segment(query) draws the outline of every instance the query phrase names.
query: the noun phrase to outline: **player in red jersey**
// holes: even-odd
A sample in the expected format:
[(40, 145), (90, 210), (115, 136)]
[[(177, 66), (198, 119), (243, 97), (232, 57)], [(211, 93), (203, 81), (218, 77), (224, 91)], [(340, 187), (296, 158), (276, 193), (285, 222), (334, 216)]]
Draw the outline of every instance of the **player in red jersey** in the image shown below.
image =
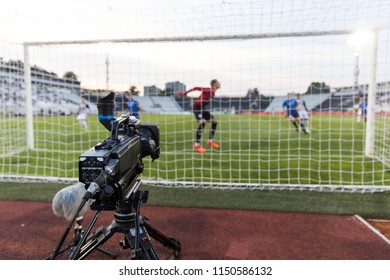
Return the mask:
[(212, 147), (212, 148), (219, 149), (219, 146), (213, 139), (218, 123), (214, 117), (209, 111), (205, 110), (205, 107), (211, 100), (215, 95), (215, 92), (220, 88), (220, 84), (218, 80), (215, 79), (210, 82), (212, 88), (195, 87), (185, 92), (181, 92), (177, 93), (181, 96), (184, 96), (193, 91), (201, 91), (200, 95), (195, 101), (192, 108), (196, 119), (199, 125), (196, 134), (196, 140), (193, 149), (201, 153), (205, 153), (206, 151), (202, 146), (200, 142), (202, 136), (203, 130), (207, 122), (211, 122), (211, 126), (210, 130), (209, 139), (206, 144)]

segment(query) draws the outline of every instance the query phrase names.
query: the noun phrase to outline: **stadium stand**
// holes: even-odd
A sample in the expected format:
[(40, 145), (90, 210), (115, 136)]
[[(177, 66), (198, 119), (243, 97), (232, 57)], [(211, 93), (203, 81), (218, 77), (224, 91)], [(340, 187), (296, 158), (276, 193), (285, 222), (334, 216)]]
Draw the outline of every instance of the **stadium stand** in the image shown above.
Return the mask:
[[(63, 88), (51, 87), (46, 85), (32, 84), (32, 91), (33, 113), (35, 115), (71, 115), (76, 113), (81, 100), (79, 93), (75, 90)], [(9, 113), (13, 115), (24, 115), (25, 109), (25, 90), (23, 81), (19, 79), (12, 79), (11, 83), (9, 77), (6, 81), (0, 77), (0, 100), (2, 104), (2, 113), (5, 114)], [(92, 113), (97, 112), (96, 104), (92, 103), (90, 105)]]
[(331, 96), (327, 93), (321, 94), (321, 93), (319, 94), (306, 94), (302, 95), (302, 98), (305, 102), (308, 110), (310, 111), (317, 106), (322, 103), (330, 97)]
[[(80, 88), (80, 82), (72, 80), (60, 78), (54, 73), (50, 73), (35, 66), (32, 70), (32, 89), (33, 111), (34, 115), (71, 115), (76, 114), (82, 96), (87, 97), (92, 113), (97, 113), (96, 105), (98, 98), (106, 94), (105, 90), (89, 90)], [(12, 62), (0, 61), (0, 101), (2, 105), (1, 115), (11, 114), (16, 115), (24, 115), (25, 109), (25, 89), (23, 71), (23, 65), (20, 61)], [(285, 96), (267, 96), (260, 94), (257, 89), (249, 89), (245, 97), (215, 97), (210, 105), (212, 111), (223, 113), (238, 113), (247, 112), (258, 113), (262, 112), (271, 113), (281, 112)], [(354, 105), (358, 104), (360, 96), (368, 96), (368, 85), (362, 85), (357, 89), (350, 87), (336, 88), (334, 93), (303, 94), (302, 97), (305, 101), (309, 111), (318, 112), (353, 112)], [(191, 111), (191, 107), (194, 99), (175, 95), (163, 96), (159, 95), (151, 96), (134, 96), (146, 113), (155, 114), (178, 114)], [(375, 108), (375, 112), (390, 112), (390, 100), (389, 96), (390, 88), (390, 82), (383, 82), (377, 84), (377, 100)], [(124, 105), (127, 100), (126, 93), (116, 93), (116, 103), (117, 113), (122, 113), (126, 110)]]
[(261, 95), (252, 97), (248, 95), (244, 97), (220, 98), (214, 98), (211, 104), (214, 111), (225, 112), (230, 112), (234, 111), (237, 113), (241, 113), (246, 111), (257, 112), (263, 112), (270, 104), (273, 97), (268, 97)]
[[(154, 114), (164, 113), (165, 114), (175, 114), (182, 113), (183, 110), (177, 102), (173, 96), (140, 96), (134, 95), (134, 99), (138, 101), (143, 110), (147, 113)], [(126, 107), (125, 104), (128, 99), (126, 96), (126, 93), (118, 93), (116, 96), (116, 101), (117, 111), (121, 113), (126, 111)], [(97, 102), (97, 98), (94, 99), (90, 99), (94, 101), (92, 102)]]
[(154, 108), (160, 108), (160, 113), (171, 114), (175, 114), (183, 112), (183, 110), (176, 102), (174, 97), (170, 96), (151, 96), (147, 97), (143, 97), (140, 102), (144, 99), (149, 97), (152, 101)]
[[(314, 108), (313, 107), (313, 111), (322, 112), (352, 112), (354, 109), (354, 105), (358, 104), (360, 96), (365, 96), (367, 101), (368, 89), (368, 85), (366, 84), (360, 86), (357, 90), (352, 87), (337, 88), (335, 92), (328, 98)], [(383, 82), (377, 84), (376, 100), (374, 110), (377, 112), (390, 112), (390, 100), (389, 96), (390, 88), (390, 82)]]
[(181, 107), (183, 111), (191, 111), (192, 101), (192, 99), (186, 96), (181, 96), (175, 95), (175, 97), (174, 97), (177, 104)]
[(377, 96), (377, 100), (375, 108), (376, 113), (377, 112), (390, 112), (390, 94), (389, 96), (390, 90), (390, 82), (386, 82), (384, 83), (380, 83), (378, 84), (376, 96)]
[[(303, 93), (302, 98), (305, 102), (308, 110), (311, 111), (319, 105), (329, 98), (329, 94), (304, 94)], [(272, 101), (266, 109), (265, 111), (269, 113), (274, 113), (283, 111), (282, 105), (287, 96), (284, 95), (282, 96), (278, 96), (273, 98)]]
[(333, 93), (326, 99), (321, 103), (316, 106), (311, 110), (314, 112), (354, 112), (354, 105), (359, 103), (359, 96), (367, 96), (367, 88), (364, 89), (354, 90), (350, 88), (341, 88), (343, 89), (338, 89)]
[[(63, 115), (76, 114), (80, 101), (80, 82), (75, 80), (64, 78), (60, 78), (54, 73), (49, 72), (36, 66), (31, 67), (32, 81), (32, 92), (33, 114), (38, 115)], [(0, 60), (0, 99), (2, 106), (2, 114), (25, 115), (25, 94), (26, 96), (24, 81), (24, 64), (20, 61), (7, 61)], [(92, 112), (97, 112), (95, 103), (90, 105)]]
[(265, 112), (270, 113), (274, 113), (283, 111), (282, 105), (284, 101), (287, 98), (284, 96), (275, 96), (272, 100), (267, 108), (266, 108)]

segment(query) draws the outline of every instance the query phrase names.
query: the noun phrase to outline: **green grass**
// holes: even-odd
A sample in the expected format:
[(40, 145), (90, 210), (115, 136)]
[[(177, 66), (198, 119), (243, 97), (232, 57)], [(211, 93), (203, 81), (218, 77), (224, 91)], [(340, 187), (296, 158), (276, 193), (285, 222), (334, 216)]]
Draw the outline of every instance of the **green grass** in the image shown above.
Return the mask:
[[(257, 115), (215, 115), (219, 122), (215, 138), (221, 144), (221, 150), (210, 150), (205, 154), (199, 154), (191, 150), (197, 125), (192, 115), (142, 115), (142, 122), (157, 124), (160, 128), (161, 144), (161, 158), (152, 163), (149, 158), (144, 158), (145, 168), (142, 177), (186, 181), (200, 181), (234, 183), (352, 185), (390, 185), (390, 173), (383, 164), (364, 156), (365, 123), (356, 123), (351, 116), (315, 116), (311, 117), (312, 131), (310, 135), (297, 134), (293, 127), (285, 116)], [(89, 120), (89, 130), (85, 132), (73, 117), (34, 117), (35, 151), (12, 152), (16, 145), (25, 146), (25, 126), (23, 118), (12, 119), (0, 118), (0, 127), (6, 131), (11, 131), (13, 135), (11, 139), (3, 134), (2, 138), (3, 142), (0, 161), (0, 173), (5, 174), (16, 174), (74, 178), (78, 176), (78, 158), (83, 152), (110, 135), (93, 115)], [(209, 125), (207, 125), (203, 139), (207, 139)], [(380, 144), (386, 146), (390, 140), (381, 140)]]
[[(161, 145), (161, 157), (153, 162), (148, 158), (144, 158), (145, 169), (140, 179), (168, 179), (182, 181), (195, 181), (236, 183), (348, 185), (390, 185), (390, 174), (383, 164), (364, 156), (364, 146), (365, 124), (356, 122), (349, 116), (312, 116), (312, 131), (310, 135), (297, 134), (287, 119), (282, 116), (260, 115), (215, 115), (219, 122), (216, 139), (221, 145), (221, 150), (209, 151), (203, 155), (192, 151), (193, 140), (197, 125), (192, 115), (142, 115), (142, 122), (156, 124), (160, 127)], [(74, 178), (78, 177), (78, 157), (98, 142), (107, 138), (109, 134), (95, 118), (90, 118), (88, 131), (83, 130), (73, 117), (34, 117), (35, 151), (19, 151), (17, 147), (25, 145), (26, 139), (24, 118), (0, 119), (0, 129), (9, 132), (1, 136), (2, 141), (0, 163), (0, 173)], [(151, 192), (149, 204), (185, 207), (201, 207), (308, 212), (342, 214), (357, 214), (373, 217), (390, 217), (389, 210), (390, 200), (388, 192), (371, 194), (298, 191), (271, 191), (188, 189), (175, 189), (147, 186)], [(0, 199), (50, 201), (56, 192), (65, 185), (58, 184), (0, 183)], [(203, 139), (207, 139), (209, 125), (207, 125)], [(389, 144), (387, 139), (379, 143), (384, 146)]]
[[(278, 191), (240, 190), (204, 189), (184, 188), (180, 189), (174, 188), (164, 188), (153, 186), (142, 186), (141, 189), (149, 191), (149, 199), (147, 203), (149, 205), (171, 206), (178, 207), (194, 207), (228, 209), (258, 210), (269, 211), (301, 212), (327, 214), (350, 215), (358, 214), (366, 218), (390, 218), (390, 192), (376, 193), (347, 193), (325, 192), (303, 191)], [(62, 184), (12, 183), (0, 183), (0, 200), (9, 200), (42, 201), (50, 202), (57, 191), (66, 186)]]

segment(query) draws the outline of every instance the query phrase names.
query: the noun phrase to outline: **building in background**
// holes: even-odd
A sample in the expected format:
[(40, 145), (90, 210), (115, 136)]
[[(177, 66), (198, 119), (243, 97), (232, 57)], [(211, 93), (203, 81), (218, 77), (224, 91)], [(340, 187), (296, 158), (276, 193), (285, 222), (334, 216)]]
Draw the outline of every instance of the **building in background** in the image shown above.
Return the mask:
[(161, 89), (160, 89), (154, 85), (152, 86), (144, 86), (144, 96), (156, 96), (161, 95), (162, 92)]
[(177, 95), (179, 91), (185, 92), (186, 90), (186, 85), (180, 82), (180, 81), (177, 81), (173, 82), (167, 82), (165, 86), (166, 88), (166, 95)]

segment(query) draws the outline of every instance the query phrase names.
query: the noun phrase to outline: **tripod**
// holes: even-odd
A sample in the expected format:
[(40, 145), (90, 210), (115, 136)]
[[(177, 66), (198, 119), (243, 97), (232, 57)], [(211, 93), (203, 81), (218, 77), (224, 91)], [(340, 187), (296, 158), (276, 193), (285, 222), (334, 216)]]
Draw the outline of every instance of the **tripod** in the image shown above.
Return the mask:
[[(56, 256), (62, 255), (65, 252), (72, 249), (74, 247), (79, 243), (84, 232), (82, 229), (83, 216), (78, 216), (76, 219), (74, 229), (74, 234), (72, 242), (68, 244), (68, 245), (61, 249), (56, 253)], [(111, 252), (105, 249), (99, 247), (95, 249), (109, 256), (114, 259), (117, 257), (117, 254)], [(46, 260), (53, 259), (53, 255), (51, 255), (46, 258)]]
[[(60, 249), (67, 234), (66, 232), (55, 251), (48, 259), (55, 259), (58, 255), (66, 250), (70, 249), (69, 260), (83, 260), (95, 250), (97, 250), (110, 256), (115, 259), (117, 255), (99, 247), (110, 239), (116, 233), (122, 233), (125, 237), (120, 243), (123, 249), (130, 249), (130, 259), (137, 260), (147, 259), (154, 260), (160, 259), (151, 241), (151, 237), (166, 247), (172, 249), (172, 253), (171, 260), (179, 257), (181, 249), (180, 241), (166, 236), (147, 222), (147, 218), (140, 215), (140, 208), (142, 203), (146, 203), (148, 198), (148, 191), (137, 190), (130, 196), (119, 203), (114, 212), (114, 219), (108, 227), (100, 227), (90, 235), (90, 233), (101, 212), (106, 207), (99, 205), (91, 204), (91, 208), (97, 210), (83, 233), (77, 232), (74, 237), (73, 242), (64, 249)], [(137, 180), (135, 190), (140, 185), (140, 181)], [(81, 227), (76, 225), (75, 229)]]

